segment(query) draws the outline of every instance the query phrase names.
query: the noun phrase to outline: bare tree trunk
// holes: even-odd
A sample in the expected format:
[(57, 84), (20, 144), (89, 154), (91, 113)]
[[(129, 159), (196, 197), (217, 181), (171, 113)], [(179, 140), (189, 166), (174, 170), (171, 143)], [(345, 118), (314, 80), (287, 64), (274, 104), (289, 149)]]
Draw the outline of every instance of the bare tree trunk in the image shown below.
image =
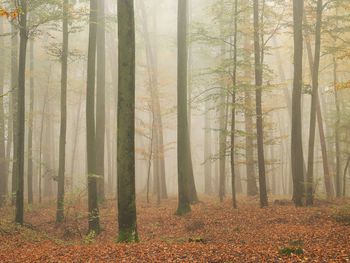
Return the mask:
[(210, 102), (208, 98), (205, 102), (205, 127), (204, 134), (205, 132), (204, 139), (204, 174), (205, 194), (211, 194), (213, 190), (212, 187), (212, 174), (211, 153), (211, 140), (212, 136), (210, 116)]
[[(5, 205), (7, 193), (8, 175), (6, 159), (5, 140), (5, 114), (4, 110), (3, 97), (0, 100), (0, 208)], [(5, 70), (4, 63), (0, 63), (0, 94), (4, 94), (4, 76)], [(4, 57), (4, 43), (3, 38), (0, 38), (0, 57)], [(3, 19), (0, 19), (0, 34), (4, 33), (3, 26)]]
[(28, 197), (28, 203), (31, 204), (33, 203), (33, 151), (32, 147), (33, 141), (33, 130), (34, 108), (34, 75), (33, 77), (34, 71), (34, 41), (30, 39), (30, 105), (28, 123), (28, 145), (27, 143), (28, 150), (28, 154), (27, 152), (28, 157), (27, 162), (28, 160), (27, 169), (27, 177)]
[(19, 0), (21, 12), (19, 16), (20, 30), (20, 46), (19, 61), (18, 84), (17, 99), (18, 105), (17, 118), (18, 122), (17, 143), (17, 153), (16, 157), (17, 175), (16, 204), (16, 209), (15, 222), (19, 224), (23, 225), (24, 215), (24, 154), (25, 120), (25, 87), (26, 65), (26, 61), (27, 39), (28, 41), (27, 32), (27, 4), (26, 0)]
[(97, 182), (98, 188), (98, 195), (99, 201), (104, 201), (105, 199), (104, 181), (105, 177), (105, 171), (104, 167), (105, 159), (105, 135), (106, 131), (105, 126), (105, 122), (106, 118), (105, 113), (105, 94), (106, 76), (105, 72), (106, 68), (106, 56), (105, 41), (106, 37), (105, 26), (105, 0), (99, 0), (98, 11), (97, 38), (97, 79), (96, 102), (96, 172), (99, 177)]
[(67, 118), (67, 93), (68, 55), (69, 41), (68, 22), (68, 18), (69, 0), (64, 0), (62, 8), (63, 12), (62, 23), (62, 33), (63, 41), (62, 45), (61, 64), (61, 114), (60, 127), (59, 150), (59, 157), (58, 182), (57, 201), (56, 222), (59, 223), (64, 220), (64, 207), (65, 185), (66, 156)]
[(191, 195), (189, 186), (191, 174), (193, 174), (190, 150), (190, 142), (188, 126), (188, 115), (187, 111), (188, 107), (187, 100), (187, 68), (188, 64), (187, 31), (188, 18), (187, 11), (188, 4), (187, 0), (179, 0), (178, 3), (178, 67), (177, 90), (178, 94), (177, 98), (178, 116), (178, 123), (177, 127), (178, 137), (177, 153), (178, 163), (177, 165), (178, 169), (178, 202), (177, 215), (183, 215), (191, 211), (190, 202), (191, 204)]
[(302, 206), (303, 204), (302, 200), (304, 191), (303, 155), (302, 144), (302, 123), (301, 106), (302, 88), (303, 82), (302, 78), (303, 66), (303, 35), (302, 31), (303, 13), (304, 1), (300, 0), (293, 0), (293, 10), (294, 32), (294, 79), (293, 83), (292, 106), (292, 120), (291, 143), (291, 157), (292, 161), (291, 163), (292, 167), (294, 202), (296, 206)]
[(98, 0), (90, 0), (89, 38), (88, 59), (87, 73), (86, 114), (86, 121), (87, 165), (88, 187), (88, 201), (89, 221), (89, 232), (98, 233), (100, 232), (100, 230), (98, 200), (96, 170), (96, 135), (95, 131), (96, 127), (95, 120), (95, 89), (96, 57), (97, 35), (97, 28), (98, 16), (97, 12), (98, 8)]
[(117, 151), (118, 155), (117, 159), (118, 189), (118, 215), (119, 231), (118, 242), (138, 242), (136, 210), (135, 185), (135, 32), (134, 9), (134, 5), (133, 1), (118, 0), (118, 37), (119, 41), (118, 54), (119, 54), (118, 61), (118, 104)]
[(256, 115), (257, 137), (258, 157), (259, 179), (260, 205), (262, 207), (268, 206), (268, 202), (266, 185), (265, 166), (264, 150), (263, 133), (263, 128), (262, 95), (263, 73), (263, 63), (261, 48), (260, 37), (261, 26), (259, 20), (259, 0), (254, 0), (254, 39), (255, 61), (255, 74), (256, 96)]
[(236, 187), (235, 182), (236, 184), (235, 163), (235, 140), (236, 118), (236, 96), (237, 74), (237, 46), (238, 24), (238, 0), (235, 0), (234, 5), (234, 38), (233, 49), (234, 47), (233, 54), (233, 68), (232, 77), (233, 81), (232, 100), (232, 109), (231, 116), (232, 114), (231, 127), (231, 150), (230, 154), (231, 164), (231, 174), (232, 200), (233, 208), (237, 208), (236, 191)]
[(15, 25), (11, 25), (11, 32), (12, 36), (11, 45), (11, 90), (12, 88), (11, 101), (12, 106), (11, 109), (11, 114), (13, 122), (12, 124), (13, 136), (13, 147), (12, 178), (11, 201), (12, 205), (15, 205), (16, 196), (17, 182), (17, 177), (18, 173), (17, 168), (17, 139), (19, 131), (18, 126), (17, 114), (18, 110), (18, 103), (17, 99), (18, 95), (17, 96), (18, 90), (18, 33)]

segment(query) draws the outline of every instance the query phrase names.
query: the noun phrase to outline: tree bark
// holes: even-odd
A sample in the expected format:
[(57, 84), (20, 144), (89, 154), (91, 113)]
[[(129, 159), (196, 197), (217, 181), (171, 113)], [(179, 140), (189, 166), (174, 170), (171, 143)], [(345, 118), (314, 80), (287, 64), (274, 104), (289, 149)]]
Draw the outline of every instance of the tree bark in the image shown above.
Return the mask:
[(20, 41), (19, 60), (18, 83), (17, 99), (18, 105), (17, 118), (18, 122), (17, 143), (17, 153), (16, 157), (17, 177), (16, 202), (16, 209), (15, 222), (23, 226), (24, 214), (24, 154), (25, 120), (25, 87), (26, 65), (26, 58), (27, 42), (28, 38), (27, 33), (27, 2), (28, 1), (24, 0), (19, 1), (21, 10), (19, 17), (20, 33)]
[(118, 202), (119, 242), (138, 242), (136, 210), (135, 185), (135, 33), (134, 10), (134, 5), (133, 1), (123, 0), (118, 0), (118, 37), (119, 41), (118, 54), (118, 74), (119, 78), (118, 83), (118, 91), (117, 144), (117, 151), (118, 155), (117, 160), (118, 188)]
[(98, 181), (98, 193), (99, 201), (104, 201), (105, 199), (104, 183), (105, 173), (104, 165), (105, 161), (105, 131), (106, 133), (105, 124), (106, 117), (105, 98), (106, 74), (105, 72), (106, 68), (106, 54), (105, 41), (106, 37), (105, 26), (105, 0), (99, 0), (98, 11), (97, 38), (97, 79), (96, 102), (96, 167), (97, 175), (99, 176)]
[(100, 232), (99, 214), (97, 190), (97, 182), (96, 159), (95, 113), (95, 89), (96, 57), (97, 35), (97, 20), (98, 0), (90, 0), (90, 8), (89, 31), (88, 63), (87, 68), (87, 72), (86, 115), (86, 121), (87, 165), (88, 187), (88, 196), (89, 226), (89, 232), (97, 234)]
[(304, 0), (293, 0), (293, 10), (294, 32), (294, 78), (293, 83), (292, 106), (292, 120), (291, 143), (291, 150), (293, 186), (294, 200), (293, 200), (296, 206), (303, 206), (304, 180), (303, 161), (302, 138), (302, 126), (301, 103), (303, 79), (302, 75), (303, 71), (303, 36), (302, 29)]
[[(5, 116), (3, 98), (1, 98), (0, 101), (0, 208), (5, 205), (7, 193), (8, 175), (6, 159), (5, 142)], [(5, 68), (4, 63), (0, 63), (0, 94), (4, 94), (4, 80)], [(3, 38), (0, 38), (0, 57), (4, 57), (4, 43)], [(0, 34), (4, 33), (3, 26), (3, 19), (0, 19)]]
[(205, 102), (205, 115), (204, 146), (204, 174), (205, 178), (204, 179), (204, 183), (205, 187), (204, 188), (205, 194), (211, 194), (213, 190), (212, 187), (212, 168), (211, 153), (212, 155), (211, 144), (212, 136), (210, 116), (210, 101), (208, 98)]
[(188, 18), (187, 14), (188, 0), (178, 0), (178, 61), (177, 84), (177, 104), (178, 110), (177, 117), (178, 121), (177, 130), (177, 143), (177, 157), (178, 161), (177, 165), (178, 169), (178, 202), (177, 215), (183, 215), (191, 211), (190, 202), (191, 204), (191, 195), (189, 185), (191, 173), (193, 174), (190, 150), (190, 142), (188, 124), (188, 115), (187, 111), (188, 107), (187, 100), (187, 65), (188, 67), (187, 29)]
[(254, 33), (255, 67), (255, 75), (256, 97), (256, 115), (257, 137), (258, 159), (259, 181), (260, 202), (260, 206), (263, 207), (268, 206), (268, 201), (266, 185), (265, 164), (264, 152), (263, 131), (263, 123), (262, 100), (262, 95), (263, 73), (263, 56), (261, 46), (264, 43), (260, 43), (260, 31), (261, 31), (259, 19), (259, 0), (254, 0), (254, 7), (253, 5), (254, 13)]
[(11, 201), (12, 205), (15, 205), (17, 185), (17, 178), (18, 174), (17, 167), (17, 139), (19, 131), (18, 126), (17, 114), (18, 110), (18, 103), (17, 99), (18, 95), (17, 96), (18, 90), (18, 69), (19, 71), (18, 64), (18, 33), (15, 25), (11, 25), (11, 32), (12, 36), (11, 45), (11, 88), (12, 92), (11, 97), (11, 114), (13, 122), (12, 124), (13, 148), (12, 176)]
[(59, 223), (64, 220), (64, 207), (65, 185), (65, 179), (66, 157), (66, 144), (67, 122), (67, 92), (68, 58), (69, 39), (68, 24), (68, 16), (69, 0), (64, 0), (62, 7), (63, 12), (62, 23), (62, 33), (63, 41), (62, 45), (61, 64), (61, 116), (60, 127), (59, 150), (59, 157), (58, 182), (57, 201), (56, 222)]
[(231, 116), (232, 114), (231, 127), (231, 152), (230, 156), (231, 162), (231, 177), (232, 197), (232, 202), (233, 208), (237, 208), (236, 191), (236, 187), (235, 182), (236, 184), (235, 165), (235, 138), (236, 110), (235, 106), (236, 100), (236, 96), (237, 74), (237, 46), (238, 24), (238, 0), (235, 0), (234, 5), (234, 38), (233, 49), (234, 47), (233, 54), (233, 70), (232, 74), (233, 78), (232, 102), (232, 111)]
[(28, 150), (27, 154), (28, 156), (27, 162), (28, 160), (27, 167), (27, 177), (28, 197), (28, 203), (31, 204), (33, 203), (33, 151), (32, 147), (33, 143), (33, 134), (34, 112), (34, 75), (33, 77), (34, 71), (34, 40), (30, 40), (30, 96), (28, 126), (28, 140), (27, 144)]

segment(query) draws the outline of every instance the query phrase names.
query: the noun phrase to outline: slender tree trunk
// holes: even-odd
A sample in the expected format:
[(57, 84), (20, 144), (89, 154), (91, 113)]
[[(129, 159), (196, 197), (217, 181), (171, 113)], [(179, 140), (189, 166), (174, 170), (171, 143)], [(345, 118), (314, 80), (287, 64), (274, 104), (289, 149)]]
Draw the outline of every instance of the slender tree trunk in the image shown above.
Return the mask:
[(12, 36), (11, 45), (11, 90), (12, 88), (11, 101), (12, 106), (11, 109), (11, 113), (13, 122), (12, 126), (13, 134), (13, 147), (12, 178), (11, 201), (12, 205), (15, 205), (17, 185), (17, 178), (18, 174), (17, 167), (17, 139), (19, 131), (17, 118), (18, 106), (17, 96), (18, 90), (18, 69), (19, 71), (18, 64), (18, 33), (15, 25), (11, 25), (11, 32)]
[(302, 29), (304, 0), (293, 0), (293, 10), (294, 32), (294, 79), (293, 83), (292, 106), (292, 120), (291, 143), (291, 157), (292, 161), (291, 163), (292, 167), (294, 202), (296, 206), (302, 206), (304, 202), (302, 202), (304, 190), (303, 154), (302, 145), (302, 126), (301, 103), (303, 79), (302, 80), (303, 64), (303, 36)]
[(341, 197), (341, 154), (340, 133), (340, 112), (341, 112), (339, 100), (339, 96), (338, 91), (336, 87), (338, 81), (337, 72), (338, 65), (336, 57), (334, 55), (333, 60), (334, 67), (333, 70), (333, 84), (334, 88), (336, 112), (335, 131), (335, 136), (336, 158), (336, 169), (335, 182), (336, 196), (337, 198)]
[(212, 136), (210, 116), (210, 101), (208, 98), (205, 102), (205, 116), (204, 147), (204, 173), (205, 177), (204, 180), (205, 190), (205, 194), (211, 194), (213, 190), (212, 187), (212, 176), (211, 149), (211, 140)]
[(87, 164), (88, 186), (88, 200), (89, 222), (89, 232), (93, 232), (97, 234), (100, 232), (99, 214), (97, 190), (97, 182), (96, 159), (95, 113), (95, 89), (96, 57), (97, 35), (97, 29), (98, 17), (97, 13), (98, 7), (98, 0), (90, 0), (89, 38), (88, 57), (87, 75), (86, 112), (86, 122)]
[(51, 72), (51, 66), (49, 70), (49, 71), (47, 84), (44, 98), (43, 99), (43, 104), (41, 122), (40, 128), (39, 147), (39, 173), (38, 178), (39, 178), (38, 182), (39, 198), (39, 203), (43, 202), (42, 201), (42, 179), (43, 173), (42, 175), (43, 168), (42, 155), (42, 151), (44, 127), (45, 116), (47, 108), (48, 99), (50, 82)]
[(313, 195), (313, 182), (314, 178), (313, 174), (314, 162), (314, 145), (315, 141), (316, 119), (316, 110), (318, 102), (318, 78), (320, 59), (321, 37), (322, 10), (322, 0), (317, 0), (317, 19), (316, 24), (315, 47), (315, 57), (312, 69), (312, 97), (310, 115), (309, 145), (308, 152), (308, 165), (307, 174), (306, 179), (307, 177), (306, 194), (306, 205), (311, 206), (313, 205), (314, 196)]
[(188, 21), (187, 10), (188, 4), (187, 0), (179, 0), (178, 3), (178, 69), (177, 88), (178, 96), (177, 94), (178, 118), (178, 125), (177, 129), (178, 135), (177, 155), (178, 161), (177, 168), (178, 166), (178, 203), (177, 214), (182, 215), (191, 211), (190, 202), (191, 204), (191, 195), (189, 186), (190, 176), (192, 168), (191, 158), (189, 148), (190, 150), (190, 143), (188, 125), (187, 119), (188, 115), (187, 111), (188, 107), (187, 100), (187, 65), (188, 56), (187, 39), (187, 25)]
[(235, 166), (235, 142), (236, 108), (235, 106), (236, 102), (236, 96), (237, 74), (237, 46), (238, 24), (238, 0), (235, 0), (234, 5), (234, 42), (233, 49), (234, 47), (233, 54), (233, 79), (232, 102), (232, 111), (231, 116), (232, 114), (231, 127), (231, 152), (230, 156), (231, 160), (231, 176), (232, 198), (233, 208), (237, 208), (236, 192), (236, 188), (235, 181), (236, 183)]
[(264, 153), (263, 130), (262, 93), (263, 75), (263, 71), (261, 45), (264, 43), (260, 43), (260, 32), (261, 30), (259, 20), (259, 0), (254, 0), (254, 38), (255, 60), (255, 74), (256, 96), (256, 115), (257, 136), (258, 158), (259, 178), (260, 206), (263, 207), (268, 206), (268, 200), (266, 187), (265, 164)]
[(69, 0), (64, 0), (62, 8), (63, 8), (62, 28), (63, 40), (62, 46), (61, 65), (61, 116), (60, 127), (59, 150), (59, 159), (58, 180), (57, 203), (56, 222), (59, 223), (64, 220), (64, 207), (65, 185), (66, 151), (67, 115), (67, 92), (68, 58), (69, 39), (68, 24), (68, 16)]
[(33, 143), (33, 137), (34, 103), (34, 75), (33, 77), (34, 71), (34, 41), (30, 39), (30, 99), (28, 125), (28, 141), (27, 145), (28, 149), (27, 155), (28, 155), (27, 172), (27, 176), (28, 198), (28, 203), (31, 204), (33, 203), (33, 151), (32, 147)]
[[(323, 124), (321, 108), (318, 90), (318, 87), (317, 88), (317, 92), (315, 93), (317, 97), (316, 102), (315, 108), (314, 110), (316, 111), (314, 115), (316, 115), (318, 126), (321, 146), (321, 150), (323, 162), (324, 180), (327, 196), (328, 200), (334, 196), (334, 192), (331, 178), (329, 168), (327, 149), (325, 135)], [(317, 86), (318, 86), (318, 69), (316, 73), (315, 68), (317, 61), (319, 66), (321, 42), (321, 34), (322, 12), (322, 3), (318, 3), (317, 12), (317, 27), (315, 49), (318, 53), (315, 52), (315, 63), (312, 54), (311, 42), (309, 36), (305, 33), (305, 40), (306, 44), (309, 63), (310, 71), (314, 79), (314, 74), (317, 74)], [(309, 194), (313, 194), (313, 189), (307, 189), (308, 193), (307, 194), (307, 199), (310, 198)], [(308, 181), (307, 187), (309, 187), (310, 181)], [(307, 23), (305, 15), (304, 17), (306, 23)], [(313, 78), (313, 84), (315, 81)], [(314, 94), (311, 95), (314, 96)], [(308, 179), (311, 180), (311, 178)]]
[[(78, 109), (75, 121), (74, 138), (73, 145), (72, 158), (70, 171), (71, 179), (71, 183), (70, 181), (71, 187), (71, 192), (73, 192), (74, 188), (74, 177), (76, 160), (76, 152), (77, 152), (79, 137), (78, 139), (80, 124), (81, 113), (82, 105), (82, 100), (83, 94), (82, 92), (79, 96)], [(85, 71), (83, 75), (85, 79)]]
[(97, 36), (97, 79), (96, 102), (96, 167), (97, 175), (99, 176), (98, 181), (98, 196), (100, 201), (104, 201), (105, 199), (104, 183), (105, 173), (104, 165), (105, 161), (105, 135), (106, 131), (105, 126), (105, 118), (106, 120), (105, 111), (105, 90), (106, 76), (105, 72), (106, 68), (106, 54), (105, 41), (106, 37), (105, 28), (105, 0), (99, 0), (98, 13)]
[(118, 155), (117, 159), (118, 189), (118, 202), (119, 242), (138, 242), (136, 210), (135, 185), (135, 33), (134, 10), (134, 5), (133, 1), (123, 0), (118, 0), (118, 37), (119, 41), (118, 54), (118, 74), (119, 78), (118, 83), (118, 91), (117, 144), (117, 151)]
[[(7, 191), (8, 175), (6, 159), (5, 142), (5, 114), (4, 110), (3, 97), (0, 100), (0, 207), (4, 206), (6, 201)], [(0, 94), (4, 94), (4, 78), (5, 68), (4, 63), (0, 63)], [(4, 57), (4, 43), (3, 38), (0, 38), (0, 57)], [(4, 33), (3, 26), (3, 19), (0, 19), (0, 34)]]
[(16, 205), (16, 209), (15, 222), (19, 224), (23, 225), (24, 215), (24, 148), (25, 126), (25, 87), (26, 65), (27, 35), (27, 0), (21, 0), (20, 3), (21, 12), (19, 17), (20, 31), (20, 44), (19, 63), (18, 82), (18, 86), (17, 99), (18, 105), (17, 118), (18, 122), (17, 143), (17, 153), (16, 157), (18, 177), (17, 178)]

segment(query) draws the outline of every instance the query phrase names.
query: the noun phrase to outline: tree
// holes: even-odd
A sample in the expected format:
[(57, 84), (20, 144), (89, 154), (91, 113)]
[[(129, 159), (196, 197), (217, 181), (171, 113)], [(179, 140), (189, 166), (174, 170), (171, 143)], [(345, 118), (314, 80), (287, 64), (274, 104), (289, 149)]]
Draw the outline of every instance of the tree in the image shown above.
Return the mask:
[(237, 208), (236, 191), (236, 187), (235, 182), (236, 178), (235, 171), (235, 135), (236, 113), (236, 97), (237, 75), (237, 46), (238, 40), (237, 42), (238, 30), (238, 0), (235, 0), (234, 5), (234, 27), (233, 60), (233, 70), (232, 77), (233, 81), (232, 100), (232, 111), (231, 116), (232, 114), (231, 127), (231, 152), (230, 156), (231, 160), (231, 173), (232, 195), (232, 203), (234, 208)]
[(17, 116), (18, 108), (17, 94), (18, 92), (18, 32), (16, 27), (13, 23), (11, 26), (11, 33), (12, 37), (11, 42), (11, 88), (12, 92), (11, 97), (11, 106), (12, 128), (13, 133), (12, 134), (13, 140), (12, 144), (13, 150), (12, 175), (11, 192), (11, 201), (12, 205), (15, 205), (16, 194), (17, 188), (17, 179), (18, 175), (17, 168), (17, 149), (18, 149), (17, 145), (18, 133), (19, 133)]
[(211, 123), (210, 116), (211, 118), (210, 109), (210, 103), (209, 99), (206, 99), (205, 104), (205, 126), (204, 147), (204, 177), (205, 193), (207, 194), (211, 194), (213, 190), (212, 187), (212, 176), (211, 151), (212, 153), (211, 144), (212, 133), (211, 128)]
[(293, 189), (293, 200), (296, 206), (302, 206), (303, 204), (302, 200), (304, 191), (304, 186), (303, 182), (304, 178), (303, 163), (302, 134), (302, 125), (301, 102), (303, 79), (302, 72), (303, 74), (303, 36), (302, 29), (304, 0), (293, 0), (293, 19), (294, 23), (293, 27), (294, 31), (294, 74), (293, 83), (292, 106), (292, 120), (291, 143), (291, 163), (292, 167)]
[[(313, 174), (314, 160), (314, 148), (315, 138), (316, 122), (316, 118), (317, 106), (319, 106), (319, 98), (318, 91), (319, 81), (318, 79), (320, 63), (321, 41), (322, 14), (323, 10), (323, 5), (322, 0), (317, 0), (317, 11), (315, 41), (315, 50), (314, 59), (313, 63), (310, 62), (312, 74), (312, 92), (311, 94), (312, 98), (311, 102), (310, 119), (309, 139), (308, 158), (308, 164), (306, 177), (307, 181), (306, 188), (306, 205), (310, 206), (313, 205), (314, 198), (313, 183), (314, 178)], [(318, 123), (321, 125), (323, 123)]]
[(56, 222), (62, 222), (64, 218), (64, 206), (65, 184), (66, 143), (67, 123), (67, 85), (68, 63), (68, 49), (69, 41), (68, 22), (68, 18), (69, 0), (63, 0), (62, 7), (63, 12), (62, 17), (62, 36), (63, 40), (62, 44), (61, 61), (61, 114), (59, 146), (59, 159), (58, 182), (57, 201), (57, 205)]
[(98, 11), (97, 38), (97, 79), (96, 102), (96, 170), (98, 177), (98, 193), (99, 201), (104, 201), (105, 199), (104, 183), (105, 173), (104, 169), (105, 155), (105, 118), (106, 120), (105, 111), (105, 89), (106, 77), (105, 70), (106, 66), (105, 35), (105, 0), (99, 0)]
[(264, 150), (263, 133), (263, 128), (262, 95), (263, 73), (263, 55), (261, 51), (261, 45), (265, 44), (261, 42), (261, 27), (263, 24), (260, 25), (259, 12), (259, 0), (254, 0), (254, 6), (253, 4), (254, 14), (254, 42), (255, 64), (255, 75), (256, 97), (256, 115), (257, 137), (258, 163), (259, 177), (260, 205), (261, 207), (268, 206), (268, 202), (266, 185), (265, 166)]
[[(3, 99), (1, 97), (0, 102), (0, 206), (1, 208), (4, 204), (5, 205), (7, 193), (8, 176), (6, 160), (5, 143), (5, 116)], [(5, 68), (4, 63), (1, 63), (0, 68), (0, 94), (4, 94), (4, 82)], [(0, 57), (4, 57), (3, 47), (4, 43), (3, 39), (0, 39)], [(3, 32), (3, 20), (4, 19), (0, 18), (0, 34), (4, 33)]]
[(27, 142), (28, 151), (27, 176), (28, 198), (28, 203), (31, 204), (33, 203), (33, 141), (34, 109), (34, 75), (33, 77), (34, 71), (34, 40), (31, 39), (30, 42), (30, 101), (29, 105), (30, 109), (29, 108), (28, 129), (28, 144)]
[(88, 200), (89, 222), (89, 232), (97, 234), (100, 232), (99, 214), (97, 190), (96, 154), (95, 122), (95, 79), (97, 35), (97, 23), (98, 17), (97, 13), (98, 7), (98, 0), (90, 0), (89, 36), (88, 58), (87, 67), (87, 77), (86, 110), (86, 128), (87, 150), (87, 165), (88, 187)]
[(25, 87), (26, 65), (26, 60), (27, 42), (28, 38), (27, 33), (27, 0), (19, 0), (19, 7), (21, 11), (19, 17), (20, 38), (19, 61), (18, 81), (17, 100), (18, 105), (17, 116), (18, 125), (17, 138), (17, 152), (15, 157), (16, 161), (17, 173), (16, 206), (15, 222), (19, 224), (23, 225), (24, 215), (24, 145), (25, 123)]
[(135, 175), (135, 33), (134, 10), (134, 5), (133, 1), (125, 0), (118, 0), (118, 37), (119, 41), (118, 52), (118, 107), (117, 130), (117, 154), (118, 194), (118, 215), (119, 231), (118, 242), (138, 242), (136, 210)]
[(187, 112), (188, 108), (187, 99), (187, 66), (188, 59), (187, 36), (187, 31), (188, 17), (187, 12), (188, 4), (187, 0), (178, 0), (178, 56), (177, 89), (178, 94), (177, 97), (177, 103), (178, 111), (177, 116), (178, 120), (177, 131), (177, 151), (178, 183), (178, 206), (176, 214), (183, 215), (191, 211), (190, 205), (191, 201), (189, 184), (191, 173), (193, 174), (191, 157), (190, 152), (190, 142), (188, 124), (187, 120), (188, 116)]

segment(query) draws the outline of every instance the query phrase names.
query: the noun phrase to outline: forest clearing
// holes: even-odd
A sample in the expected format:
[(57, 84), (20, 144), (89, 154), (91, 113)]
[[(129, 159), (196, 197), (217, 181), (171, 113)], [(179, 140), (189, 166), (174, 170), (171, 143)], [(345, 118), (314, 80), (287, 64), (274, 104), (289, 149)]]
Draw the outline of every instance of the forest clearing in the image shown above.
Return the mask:
[[(324, 201), (316, 201), (315, 207), (306, 209), (295, 208), (290, 201), (284, 200), (276, 201), (269, 208), (259, 209), (257, 198), (239, 199), (242, 204), (238, 210), (232, 209), (229, 200), (219, 204), (213, 197), (200, 197), (203, 201), (193, 206), (192, 213), (182, 218), (173, 214), (176, 207), (176, 199), (172, 198), (159, 206), (142, 200), (138, 204), (138, 227), (141, 243), (132, 245), (116, 244), (117, 231), (115, 200), (108, 200), (100, 209), (102, 233), (96, 238), (86, 236), (88, 226), (86, 222), (87, 214), (82, 199), (67, 207), (67, 221), (58, 226), (53, 219), (55, 215), (54, 204), (44, 203), (40, 208), (35, 206), (29, 211), (24, 229), (11, 225), (10, 217), (0, 222), (0, 254), (1, 262), (348, 262), (350, 258), (350, 216), (349, 201), (328, 202)], [(346, 218), (341, 210), (347, 211)], [(299, 253), (292, 250), (300, 249)]]

